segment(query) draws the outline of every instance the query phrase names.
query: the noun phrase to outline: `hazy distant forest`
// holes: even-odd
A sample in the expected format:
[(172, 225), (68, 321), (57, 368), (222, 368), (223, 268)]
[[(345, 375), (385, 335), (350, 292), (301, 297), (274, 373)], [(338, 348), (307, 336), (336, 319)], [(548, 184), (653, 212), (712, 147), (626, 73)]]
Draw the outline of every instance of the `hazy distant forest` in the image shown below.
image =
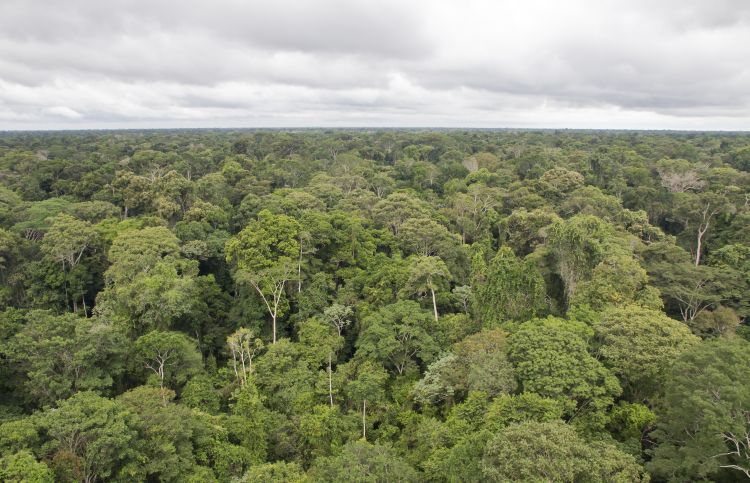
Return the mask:
[(563, 481), (567, 482), (748, 481), (750, 469), (750, 135), (725, 133), (445, 130), (164, 131), (0, 133), (0, 481), (377, 482)]

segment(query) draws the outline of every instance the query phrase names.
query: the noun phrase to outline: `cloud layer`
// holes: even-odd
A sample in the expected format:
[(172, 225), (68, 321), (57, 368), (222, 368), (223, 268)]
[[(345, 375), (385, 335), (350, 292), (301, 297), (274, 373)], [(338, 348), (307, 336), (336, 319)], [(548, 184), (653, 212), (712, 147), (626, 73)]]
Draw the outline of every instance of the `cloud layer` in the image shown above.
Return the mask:
[(0, 129), (241, 126), (390, 126), (653, 128), (750, 130), (750, 3), (743, 0), (684, 1), (674, 0), (527, 1), (491, 0), (436, 1), (358, 0), (302, 1), (184, 0), (73, 0), (52, 2), (45, 0), (3, 0), (0, 4)]

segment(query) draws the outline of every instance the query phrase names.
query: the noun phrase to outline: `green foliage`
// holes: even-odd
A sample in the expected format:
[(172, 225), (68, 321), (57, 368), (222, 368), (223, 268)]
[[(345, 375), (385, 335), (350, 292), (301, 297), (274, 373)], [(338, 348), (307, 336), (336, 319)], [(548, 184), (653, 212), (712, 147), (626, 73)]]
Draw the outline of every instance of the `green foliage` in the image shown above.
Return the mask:
[(436, 291), (444, 289), (446, 282), (450, 281), (450, 273), (446, 265), (439, 257), (429, 256), (417, 256), (412, 259), (410, 269), (410, 273), (405, 290), (409, 292), (421, 295), (431, 295), (434, 315), (436, 322), (438, 321), (438, 315)]
[(264, 209), (258, 215), (258, 219), (249, 223), (238, 235), (226, 242), (225, 250), (227, 263), (232, 263), (238, 268), (235, 277), (238, 282), (250, 284), (262, 299), (272, 319), (272, 335), (275, 344), (277, 336), (276, 324), (278, 316), (282, 315), (286, 307), (281, 303), (284, 299), (284, 285), (295, 276), (295, 258), (301, 254), (298, 238), (300, 227), (296, 220), (285, 215), (275, 215)]
[(402, 460), (389, 448), (379, 445), (373, 445), (367, 442), (355, 441), (345, 445), (338, 456), (327, 457), (316, 460), (308, 473), (314, 481), (326, 481), (334, 483), (354, 481), (378, 483), (393, 482), (413, 482), (418, 481), (418, 475), (415, 470)]
[(586, 305), (595, 310), (600, 311), (612, 306), (622, 306), (628, 304), (634, 304), (653, 309), (662, 309), (662, 303), (658, 291), (647, 284), (649, 280), (646, 270), (629, 254), (624, 254), (609, 255), (592, 270), (590, 279), (580, 283), (570, 302), (571, 307)]
[(54, 474), (45, 463), (37, 461), (33, 455), (27, 451), (20, 452), (0, 457), (0, 479), (5, 482), (12, 483), (54, 483)]
[(576, 434), (571, 427), (560, 422), (527, 422), (512, 425), (501, 431), (487, 443), (482, 461), (482, 472), (485, 481), (599, 481), (628, 482), (649, 481), (649, 478), (633, 457), (622, 452), (613, 446), (597, 442), (588, 444)]
[(656, 418), (655, 413), (645, 405), (638, 403), (629, 403), (621, 401), (611, 410), (608, 427), (615, 437), (621, 441), (635, 440), (639, 446), (645, 433), (653, 428)]
[(227, 417), (225, 424), (229, 432), (230, 440), (236, 441), (241, 447), (247, 451), (247, 457), (252, 463), (257, 464), (266, 460), (266, 430), (268, 417), (267, 412), (260, 399), (257, 389), (249, 384), (233, 392), (231, 404), (231, 415)]
[(174, 387), (184, 384), (188, 378), (200, 370), (201, 364), (201, 358), (195, 347), (195, 343), (182, 333), (176, 332), (152, 331), (136, 340), (133, 347), (138, 366), (142, 372), (155, 379), (163, 389), (165, 385)]
[(226, 248), (227, 260), (237, 264), (238, 269), (253, 272), (261, 272), (270, 268), (276, 263), (296, 257), (299, 251), (299, 244), (297, 240), (299, 226), (295, 220), (285, 215), (275, 215), (264, 209), (258, 215), (258, 219), (250, 223), (234, 238), (228, 242)]
[(546, 398), (532, 392), (526, 392), (516, 395), (503, 395), (495, 399), (489, 406), (485, 415), (488, 428), (497, 431), (510, 425), (530, 421), (542, 422), (557, 421), (562, 418), (564, 407), (558, 400)]
[(59, 399), (64, 399), (79, 391), (94, 391), (107, 393), (124, 369), (125, 338), (117, 329), (95, 318), (84, 318), (71, 314), (57, 316), (47, 311), (35, 310), (24, 314), (25, 326), (0, 348), (14, 365), (13, 369), (22, 375), (25, 396), (34, 405), (49, 405)]
[(506, 335), (501, 329), (484, 330), (465, 339), (454, 345), (454, 351), (457, 357), (459, 387), (467, 392), (480, 391), (491, 396), (506, 393), (514, 392), (517, 386), (514, 370), (508, 359)]
[(747, 456), (747, 443), (745, 439), (750, 432), (750, 422), (747, 416), (750, 403), (750, 385), (746, 376), (750, 361), (750, 343), (737, 337), (726, 339), (718, 339), (696, 345), (684, 353), (675, 363), (665, 383), (665, 393), (653, 437), (659, 444), (654, 451), (649, 469), (657, 476), (676, 481), (688, 481), (696, 478), (719, 479), (724, 475), (733, 475), (737, 477), (750, 466)]
[(577, 215), (569, 219), (557, 223), (549, 228), (548, 242), (549, 248), (554, 260), (555, 271), (561, 278), (564, 283), (567, 300), (571, 300), (577, 289), (580, 282), (590, 278), (592, 270), (601, 262), (607, 251), (607, 242), (613, 235), (611, 226), (595, 216), (589, 215)]
[(191, 130), (106, 132), (0, 133), (0, 481), (578, 481), (646, 481), (642, 461), (657, 481), (738, 481), (747, 471), (750, 274), (750, 137), (742, 133), (448, 130)]
[(597, 425), (602, 423), (602, 412), (613, 403), (613, 399), (620, 394), (621, 390), (619, 383), (606, 367), (588, 353), (586, 341), (582, 336), (588, 331), (577, 322), (550, 317), (546, 319), (535, 319), (524, 323), (509, 338), (509, 356), (515, 367), (517, 376), (522, 382), (523, 390), (561, 401), (567, 415), (579, 418), (585, 415), (590, 424)]
[(116, 285), (123, 284), (134, 279), (138, 274), (148, 272), (160, 261), (176, 257), (179, 252), (179, 241), (166, 227), (149, 227), (138, 230), (128, 230), (121, 233), (115, 238), (109, 251), (108, 257), (111, 265), (105, 274), (107, 281)]
[(141, 477), (140, 461), (141, 457), (135, 443), (138, 439), (136, 416), (117, 401), (106, 399), (89, 392), (81, 392), (64, 401), (60, 402), (57, 407), (46, 411), (39, 416), (39, 425), (46, 437), (41, 452), (50, 460), (57, 479), (125, 479)]
[(208, 375), (198, 374), (190, 379), (184, 386), (181, 396), (181, 402), (189, 407), (203, 411), (210, 414), (215, 414), (219, 412), (221, 403), (221, 398), (212, 379)]
[(415, 401), (423, 405), (434, 405), (443, 401), (452, 400), (460, 383), (459, 377), (460, 375), (457, 367), (459, 359), (453, 354), (446, 354), (441, 357), (429, 365), (423, 378), (415, 384), (413, 391)]
[(547, 229), (552, 225), (562, 220), (553, 212), (542, 209), (538, 209), (527, 211), (524, 207), (514, 211), (500, 222), (500, 239), (516, 253), (520, 256), (525, 256), (534, 251), (537, 246), (543, 243)]
[(362, 329), (357, 342), (357, 352), (363, 357), (375, 359), (395, 370), (398, 374), (402, 374), (416, 359), (424, 363), (429, 363), (437, 353), (437, 346), (430, 332), (434, 322), (428, 312), (423, 311), (417, 303), (409, 301), (401, 301), (384, 307), (376, 313), (365, 318), (362, 323)]
[(238, 483), (278, 483), (282, 482), (295, 483), (301, 483), (305, 481), (305, 476), (299, 464), (281, 461), (273, 463), (266, 463), (259, 465), (252, 466), (240, 479), (234, 480)]
[(192, 413), (187, 407), (174, 404), (171, 400), (175, 394), (170, 392), (165, 399), (163, 391), (157, 388), (142, 386), (121, 394), (117, 400), (138, 417), (133, 424), (138, 431), (138, 450), (146, 456), (141, 462), (141, 471), (149, 478), (165, 481), (176, 481), (190, 473), (195, 465), (193, 440), (195, 431)]
[(636, 306), (628, 306), (621, 308), (612, 308), (604, 312), (600, 323), (595, 326), (596, 336), (600, 344), (598, 351), (604, 363), (618, 376), (633, 398), (638, 401), (637, 395), (650, 396), (659, 388), (673, 362), (686, 350), (698, 342), (698, 338), (692, 335), (687, 326), (666, 316), (660, 312)]
[(472, 287), (474, 312), (479, 316), (485, 327), (497, 327), (507, 322), (524, 321), (544, 313), (547, 307), (544, 282), (542, 277), (531, 263), (519, 260), (508, 247), (502, 247), (491, 261), (487, 267), (480, 266), (473, 274), (474, 281)]
[(4, 454), (9, 454), (30, 448), (35, 448), (39, 446), (40, 440), (38, 432), (38, 419), (33, 416), (32, 416), (5, 422), (0, 425), (0, 451)]

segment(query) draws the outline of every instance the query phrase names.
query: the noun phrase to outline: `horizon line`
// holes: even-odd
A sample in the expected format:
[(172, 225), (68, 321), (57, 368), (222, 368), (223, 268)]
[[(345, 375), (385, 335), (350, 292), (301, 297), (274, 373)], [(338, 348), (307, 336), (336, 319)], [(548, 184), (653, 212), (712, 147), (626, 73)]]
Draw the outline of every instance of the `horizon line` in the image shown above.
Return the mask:
[(426, 131), (434, 130), (445, 131), (560, 131), (583, 132), (634, 132), (679, 133), (714, 133), (737, 134), (750, 134), (750, 129), (701, 129), (679, 128), (611, 128), (603, 127), (599, 128), (587, 127), (526, 127), (500, 126), (492, 127), (423, 126), (400, 126), (396, 125), (368, 126), (258, 126), (230, 127), (212, 126), (190, 127), (98, 127), (62, 128), (0, 129), (0, 134), (60, 133), (105, 132), (171, 131), (198, 131), (202, 130), (231, 131), (336, 131), (397, 130)]

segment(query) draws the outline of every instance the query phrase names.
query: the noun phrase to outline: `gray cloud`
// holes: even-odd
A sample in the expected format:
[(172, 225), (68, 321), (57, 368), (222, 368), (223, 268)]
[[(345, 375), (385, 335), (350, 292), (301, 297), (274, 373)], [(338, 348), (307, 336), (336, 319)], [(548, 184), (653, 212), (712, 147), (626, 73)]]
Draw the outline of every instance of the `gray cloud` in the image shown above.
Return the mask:
[(0, 2), (0, 129), (165, 126), (294, 126), (301, 125), (510, 126), (750, 129), (750, 13), (750, 3), (743, 0), (685, 1), (612, 0), (556, 2), (552, 1), (468, 0), (461, 1), (335, 0), (326, 1), (148, 0), (73, 1), (7, 0)]

